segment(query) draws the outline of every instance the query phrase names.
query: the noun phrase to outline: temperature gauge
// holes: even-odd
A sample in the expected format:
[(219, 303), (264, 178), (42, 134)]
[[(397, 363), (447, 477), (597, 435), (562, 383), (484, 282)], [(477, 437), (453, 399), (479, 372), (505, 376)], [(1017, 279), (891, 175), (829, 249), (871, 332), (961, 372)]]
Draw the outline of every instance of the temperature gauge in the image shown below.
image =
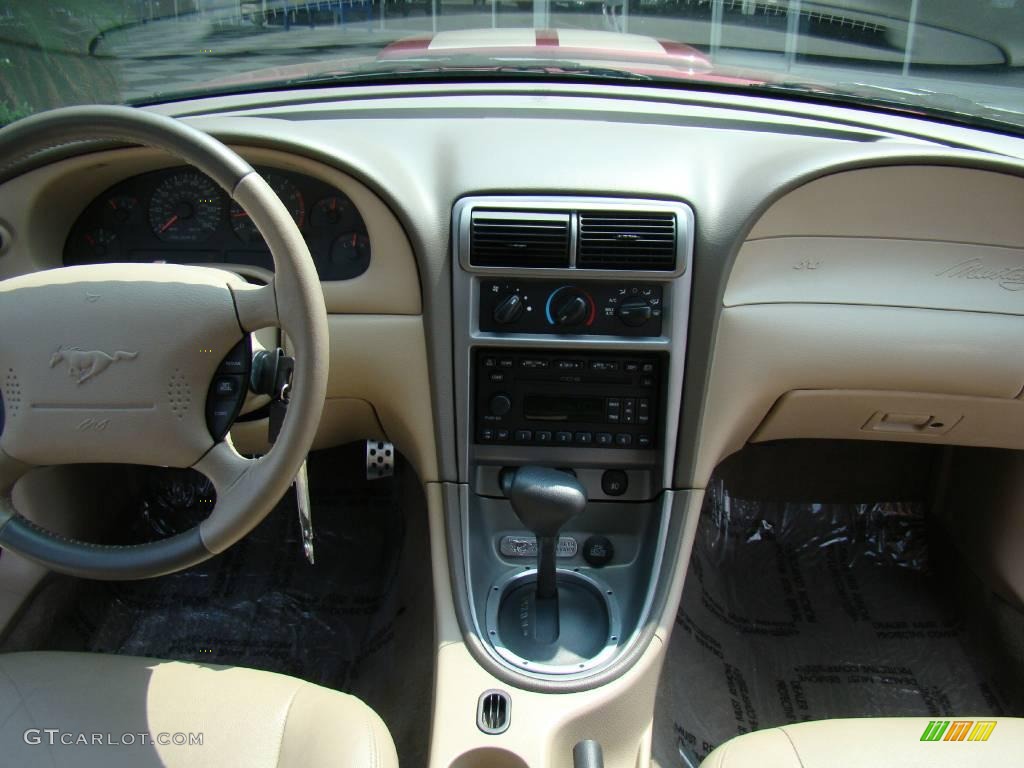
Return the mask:
[(78, 246), (78, 251), (80, 255), (80, 263), (94, 263), (115, 262), (120, 260), (120, 242), (117, 234), (108, 229), (100, 227), (86, 232), (81, 236)]

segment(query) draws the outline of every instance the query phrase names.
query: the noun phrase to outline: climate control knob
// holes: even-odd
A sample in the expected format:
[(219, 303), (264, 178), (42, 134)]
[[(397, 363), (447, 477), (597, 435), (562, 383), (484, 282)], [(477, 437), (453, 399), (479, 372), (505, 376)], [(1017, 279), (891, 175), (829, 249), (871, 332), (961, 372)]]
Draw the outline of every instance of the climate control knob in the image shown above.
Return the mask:
[(595, 306), (592, 298), (583, 290), (570, 286), (565, 286), (556, 290), (549, 296), (546, 309), (548, 324), (564, 327), (569, 327), (585, 324), (589, 325), (593, 322), (595, 314)]
[(522, 297), (518, 294), (513, 293), (508, 295), (498, 302), (493, 311), (493, 318), (496, 323), (502, 325), (506, 325), (514, 323), (521, 317), (524, 311), (524, 303)]
[(621, 304), (617, 312), (617, 316), (625, 325), (633, 327), (639, 327), (646, 323), (652, 316), (652, 308), (646, 302), (640, 301), (632, 301)]

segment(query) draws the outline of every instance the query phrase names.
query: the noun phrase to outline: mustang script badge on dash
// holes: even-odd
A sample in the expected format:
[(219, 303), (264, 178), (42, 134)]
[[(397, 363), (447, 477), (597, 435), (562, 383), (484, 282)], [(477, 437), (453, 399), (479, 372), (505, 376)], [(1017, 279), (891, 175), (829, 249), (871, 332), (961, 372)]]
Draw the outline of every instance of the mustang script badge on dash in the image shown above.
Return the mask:
[(77, 347), (62, 346), (51, 356), (50, 365), (51, 369), (63, 361), (67, 363), (69, 376), (76, 379), (76, 383), (80, 385), (87, 380), (103, 372), (114, 362), (125, 360), (131, 361), (137, 357), (137, 352), (116, 351), (112, 354), (97, 350), (93, 351), (84, 351)]

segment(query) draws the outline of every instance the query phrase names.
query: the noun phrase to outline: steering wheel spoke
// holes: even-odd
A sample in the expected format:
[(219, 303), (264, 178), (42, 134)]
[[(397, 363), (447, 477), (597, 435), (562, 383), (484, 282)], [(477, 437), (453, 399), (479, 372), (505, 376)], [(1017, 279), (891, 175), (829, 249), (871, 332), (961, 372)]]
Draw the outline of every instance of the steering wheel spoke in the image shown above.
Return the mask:
[(258, 460), (245, 458), (239, 454), (230, 441), (223, 441), (214, 445), (192, 468), (201, 473), (209, 479), (217, 492), (218, 500), (229, 495), (232, 489), (250, 472), (258, 465)]
[[(32, 469), (31, 465), (19, 461), (11, 457), (0, 448), (0, 497), (6, 495), (18, 480)], [(0, 512), (0, 517), (2, 517), (2, 512)]]
[(232, 291), (240, 324), (243, 330), (250, 333), (263, 328), (274, 327), (280, 327), (280, 323), (276, 293), (276, 279), (267, 284), (260, 286), (233, 287)]

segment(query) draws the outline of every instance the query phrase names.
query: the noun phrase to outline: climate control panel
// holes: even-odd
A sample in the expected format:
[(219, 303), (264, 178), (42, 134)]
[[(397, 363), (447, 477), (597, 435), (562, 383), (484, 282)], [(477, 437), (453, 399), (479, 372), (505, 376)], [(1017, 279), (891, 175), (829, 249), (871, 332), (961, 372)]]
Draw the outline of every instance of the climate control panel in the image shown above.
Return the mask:
[(654, 283), (619, 283), (603, 281), (525, 280), (487, 280), (480, 283), (479, 330), (490, 332), (599, 335), (641, 337), (661, 336), (664, 308), (664, 295), (662, 285)]

